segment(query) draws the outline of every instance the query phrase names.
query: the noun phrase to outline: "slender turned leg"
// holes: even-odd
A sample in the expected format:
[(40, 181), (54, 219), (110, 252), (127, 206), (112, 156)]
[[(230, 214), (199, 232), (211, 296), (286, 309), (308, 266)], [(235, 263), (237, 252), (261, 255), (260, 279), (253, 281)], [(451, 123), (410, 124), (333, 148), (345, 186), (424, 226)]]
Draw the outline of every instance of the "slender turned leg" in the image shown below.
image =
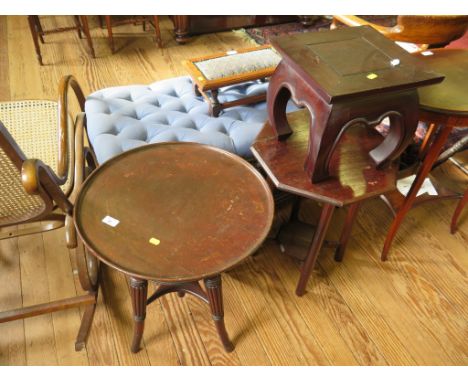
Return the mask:
[(206, 288), (213, 319), (220, 338), (223, 345), (226, 351), (230, 352), (234, 350), (234, 346), (230, 340), (226, 331), (224, 320), (224, 312), (222, 294), (221, 275), (217, 275), (211, 278), (204, 279), (204, 283)]
[(134, 316), (134, 332), (131, 350), (133, 353), (137, 353), (140, 349), (140, 345), (144, 329), (144, 322), (146, 315), (146, 307), (147, 299), (148, 283), (146, 280), (138, 279), (130, 276), (130, 283), (132, 304)]
[(342, 261), (350, 236), (354, 222), (357, 216), (360, 206), (361, 202), (357, 202), (349, 206), (344, 225), (339, 242), (339, 244), (335, 252), (335, 258), (334, 256), (335, 261), (340, 262)]
[(80, 16), (80, 18), (84, 33), (87, 40), (87, 41), (91, 56), (94, 58), (95, 58), (95, 53), (91, 37), (89, 29), (89, 26), (87, 16)]
[(79, 16), (73, 16), (74, 18), (75, 23), (77, 30), (78, 37), (81, 39), (82, 37), (81, 30), (82, 32), (82, 25)]
[(28, 16), (28, 21), (34, 45), (37, 58), (41, 66), (42, 65), (43, 65), (42, 57), (39, 44), (38, 33), (36, 28), (36, 24), (34, 18), (36, 16)]
[(155, 31), (155, 37), (159, 48), (162, 48), (162, 42), (160, 30), (159, 23), (159, 17), (157, 16), (153, 16), (154, 25)]
[(451, 224), (451, 228), (450, 230), (453, 235), (456, 232), (457, 228), (457, 222), (460, 215), (465, 206), (468, 202), (468, 189), (466, 189), (462, 199), (459, 202), (452, 217)]
[(417, 194), (423, 182), (429, 173), (441, 150), (443, 145), (446, 141), (448, 136), (452, 129), (452, 124), (446, 124), (441, 130), (433, 143), (430, 147), (421, 165), (414, 181), (413, 182), (409, 192), (405, 198), (393, 221), (387, 234), (381, 256), (381, 260), (383, 261), (387, 260), (388, 253), (394, 238), (404, 218), (411, 208), (417, 196)]
[(36, 27), (37, 33), (38, 33), (40, 42), (44, 44), (45, 42), (43, 36), (44, 36), (44, 32), (38, 15), (34, 15), (36, 16), (30, 16), (32, 17)]
[(315, 232), (313, 240), (309, 249), (306, 259), (301, 268), (301, 272), (298, 284), (296, 290), (296, 295), (301, 296), (305, 293), (305, 288), (311, 273), (314, 267), (319, 253), (321, 248), (332, 217), (333, 213), (335, 207), (330, 204), (324, 203), (318, 225)]
[(108, 38), (110, 45), (112, 54), (113, 53), (115, 52), (115, 48), (114, 44), (112, 28), (111, 20), (111, 16), (105, 16), (105, 20), (108, 32)]
[(211, 100), (210, 104), (211, 112), (212, 116), (217, 117), (218, 117), (222, 109), (222, 107), (219, 101), (218, 96), (218, 91), (217, 89), (213, 89), (212, 91), (211, 89)]

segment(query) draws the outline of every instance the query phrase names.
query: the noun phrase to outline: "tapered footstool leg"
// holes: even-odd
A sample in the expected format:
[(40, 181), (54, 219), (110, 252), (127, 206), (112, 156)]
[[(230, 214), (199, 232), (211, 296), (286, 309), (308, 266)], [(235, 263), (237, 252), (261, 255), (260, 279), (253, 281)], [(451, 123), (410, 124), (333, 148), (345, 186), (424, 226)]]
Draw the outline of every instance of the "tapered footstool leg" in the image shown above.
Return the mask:
[(223, 345), (226, 351), (230, 352), (234, 350), (234, 346), (230, 340), (225, 327), (224, 318), (224, 311), (222, 293), (221, 275), (217, 275), (211, 278), (204, 279), (206, 290), (208, 297), (213, 319), (220, 338)]
[(137, 353), (140, 349), (140, 345), (144, 329), (144, 322), (146, 315), (147, 292), (148, 290), (148, 281), (131, 277), (130, 278), (130, 283), (132, 304), (134, 316), (134, 332), (131, 350), (133, 353)]

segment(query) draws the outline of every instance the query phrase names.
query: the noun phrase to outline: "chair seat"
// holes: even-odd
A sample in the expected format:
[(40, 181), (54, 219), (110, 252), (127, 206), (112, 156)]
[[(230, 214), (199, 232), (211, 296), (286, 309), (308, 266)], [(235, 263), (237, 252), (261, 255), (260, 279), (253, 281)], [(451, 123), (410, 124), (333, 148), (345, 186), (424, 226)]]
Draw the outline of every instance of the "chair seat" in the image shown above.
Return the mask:
[[(40, 159), (57, 173), (58, 159), (59, 130), (58, 123), (58, 104), (56, 101), (44, 100), (26, 100), (22, 101), (0, 102), (0, 119), (19, 146), (27, 158), (34, 159)], [(66, 183), (60, 187), (66, 195), (71, 191), (70, 177), (68, 177)], [(74, 126), (70, 117), (69, 126)], [(73, 148), (69, 148), (68, 152), (73, 152)]]

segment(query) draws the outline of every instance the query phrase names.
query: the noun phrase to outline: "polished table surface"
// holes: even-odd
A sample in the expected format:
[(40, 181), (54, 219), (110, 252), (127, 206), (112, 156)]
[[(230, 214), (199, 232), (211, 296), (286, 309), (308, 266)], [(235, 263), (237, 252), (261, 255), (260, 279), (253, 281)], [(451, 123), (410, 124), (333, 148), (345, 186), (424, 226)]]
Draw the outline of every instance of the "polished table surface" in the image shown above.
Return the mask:
[[(165, 143), (153, 145), (148, 145), (124, 153), (104, 163), (86, 180), (76, 202), (75, 211), (75, 221), (78, 232), (87, 247), (104, 262), (129, 275), (149, 280), (176, 282), (202, 279), (219, 273), (231, 267), (255, 251), (266, 237), (272, 222), (274, 206), (272, 196), (267, 183), (253, 167), (241, 158), (227, 152), (208, 146), (191, 143)], [(112, 227), (102, 222), (107, 215), (119, 221), (118, 226)]]
[(420, 109), (453, 115), (459, 114), (468, 115), (468, 50), (454, 49), (436, 49), (431, 51), (429, 55), (423, 56), (424, 63), (427, 69), (444, 74), (445, 78), (442, 83), (422, 88), (418, 90), (419, 94)]

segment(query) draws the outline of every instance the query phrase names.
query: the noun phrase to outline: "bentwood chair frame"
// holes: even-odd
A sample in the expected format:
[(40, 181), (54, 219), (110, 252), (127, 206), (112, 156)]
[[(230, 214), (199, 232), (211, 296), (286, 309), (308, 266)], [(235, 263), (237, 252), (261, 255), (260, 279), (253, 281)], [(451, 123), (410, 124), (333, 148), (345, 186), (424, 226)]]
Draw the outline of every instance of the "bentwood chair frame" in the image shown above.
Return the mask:
[[(80, 350), (84, 347), (91, 325), (97, 301), (99, 264), (96, 258), (87, 253), (82, 243), (78, 241), (73, 223), (73, 197), (84, 180), (86, 172), (95, 167), (95, 161), (91, 151), (84, 147), (85, 116), (83, 112), (85, 98), (75, 78), (67, 75), (60, 81), (58, 106), (59, 120), (59, 132), (57, 173), (39, 159), (28, 159), (1, 121), (0, 124), (0, 185), (1, 189), (0, 202), (0, 229), (0, 240), (54, 229), (65, 226), (67, 247), (75, 249), (79, 280), (86, 294), (38, 305), (0, 312), (0, 323), (16, 320), (61, 310), (85, 306), (84, 312), (75, 345), (75, 350)], [(69, 122), (68, 91), (70, 87), (73, 89), (81, 109), (71, 127)], [(67, 182), (71, 183), (68, 196), (61, 187)], [(16, 229), (18, 223), (26, 228)], [(70, 147), (74, 149), (74, 153), (67, 152)]]

